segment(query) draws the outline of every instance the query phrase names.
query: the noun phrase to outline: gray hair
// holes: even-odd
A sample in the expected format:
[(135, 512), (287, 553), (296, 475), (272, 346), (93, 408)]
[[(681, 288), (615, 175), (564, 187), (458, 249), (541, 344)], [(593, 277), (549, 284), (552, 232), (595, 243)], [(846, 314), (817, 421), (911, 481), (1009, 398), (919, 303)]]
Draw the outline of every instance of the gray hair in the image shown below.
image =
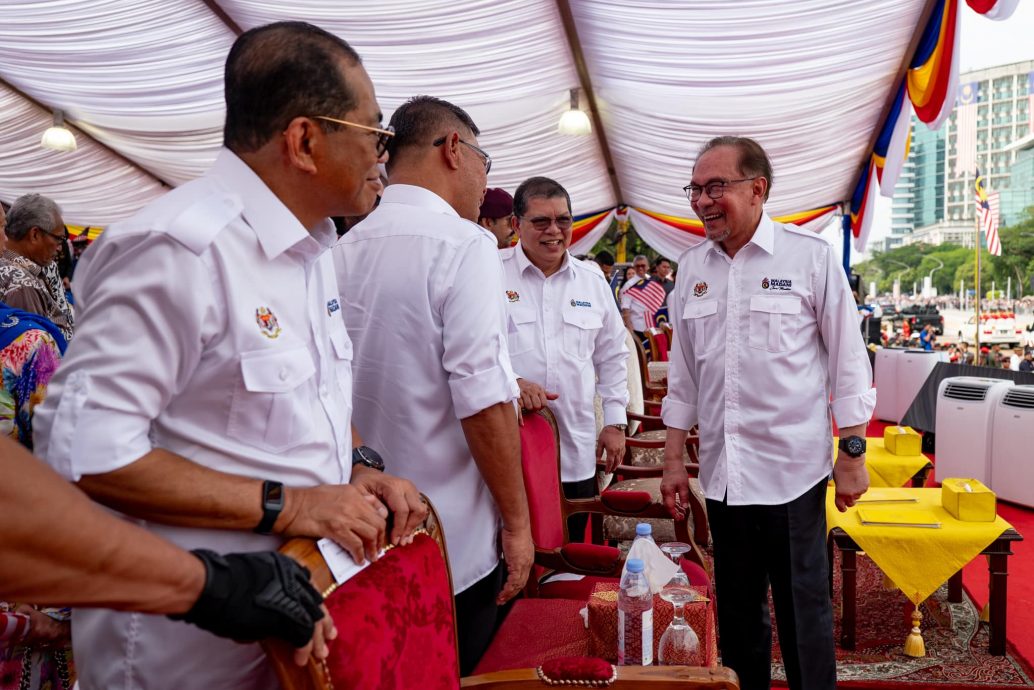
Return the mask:
[(61, 211), (57, 203), (47, 197), (35, 193), (31, 193), (19, 197), (11, 207), (8, 213), (6, 233), (9, 238), (15, 240), (22, 240), (34, 226), (48, 232), (53, 231), (55, 224), (61, 219)]
[(644, 255), (640, 254), (640, 255), (635, 256), (633, 260), (633, 264), (637, 261), (641, 260), (647, 262), (648, 266), (649, 265), (649, 261), (647, 257)]
[(697, 162), (707, 152), (715, 148), (723, 146), (731, 146), (738, 150), (740, 157), (739, 164), (740, 174), (749, 177), (764, 177), (767, 182), (764, 201), (768, 200), (773, 182), (773, 172), (771, 162), (763, 147), (756, 141), (748, 137), (732, 136), (721, 136), (710, 139), (697, 153)]

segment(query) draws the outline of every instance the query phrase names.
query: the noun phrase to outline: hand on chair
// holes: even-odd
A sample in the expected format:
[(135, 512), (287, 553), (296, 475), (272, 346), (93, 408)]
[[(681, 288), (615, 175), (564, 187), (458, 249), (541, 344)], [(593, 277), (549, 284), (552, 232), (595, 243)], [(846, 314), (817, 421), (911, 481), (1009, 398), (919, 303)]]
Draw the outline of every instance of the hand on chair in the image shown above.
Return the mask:
[(543, 387), (536, 383), (518, 377), (517, 382), (520, 389), (520, 394), (519, 403), (521, 408), (534, 411), (547, 406), (548, 401), (555, 400), (559, 397), (558, 393), (546, 391)]
[(414, 530), (424, 522), (428, 513), (426, 504), (421, 500), (420, 493), (410, 481), (357, 464), (352, 471), (351, 485), (359, 489), (362, 493), (378, 498), (393, 515), (393, 527), (390, 537), (392, 545), (407, 544), (411, 542)]
[(625, 450), (625, 434), (623, 430), (614, 426), (605, 426), (601, 431), (596, 446), (596, 453), (597, 461), (602, 460), (604, 451), (606, 451), (606, 472), (611, 473), (619, 466), (624, 458)]

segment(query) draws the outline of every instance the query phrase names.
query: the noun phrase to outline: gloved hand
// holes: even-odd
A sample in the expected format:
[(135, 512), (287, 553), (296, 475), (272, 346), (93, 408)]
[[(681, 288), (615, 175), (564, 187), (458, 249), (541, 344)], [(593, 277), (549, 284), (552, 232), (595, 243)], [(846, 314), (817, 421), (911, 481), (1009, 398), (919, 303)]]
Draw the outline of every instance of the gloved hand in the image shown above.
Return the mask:
[(322, 597), (310, 584), (308, 570), (284, 555), (272, 552), (262, 552), (221, 555), (208, 550), (199, 549), (191, 552), (205, 564), (206, 582), (198, 600), (187, 613), (168, 616), (174, 620), (184, 620), (217, 635), (243, 642), (251, 642), (273, 637), (281, 638), (298, 648), (305, 646), (312, 638), (315, 625), (324, 615), (321, 609)]

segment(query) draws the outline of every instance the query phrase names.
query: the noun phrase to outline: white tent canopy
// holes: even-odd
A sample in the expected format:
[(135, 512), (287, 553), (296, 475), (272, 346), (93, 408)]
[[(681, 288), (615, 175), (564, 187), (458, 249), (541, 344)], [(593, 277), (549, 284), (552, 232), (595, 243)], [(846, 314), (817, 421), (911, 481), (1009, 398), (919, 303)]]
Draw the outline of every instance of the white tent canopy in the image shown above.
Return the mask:
[[(848, 200), (865, 163), (919, 25), (930, 10), (931, 0), (740, 0), (720, 2), (709, 0), (388, 0), (378, 3), (337, 3), (313, 0), (6, 0), (0, 9), (0, 199), (8, 203), (27, 191), (46, 193), (61, 204), (68, 224), (101, 226), (126, 217), (164, 190), (204, 173), (220, 147), (223, 116), (222, 67), (237, 32), (278, 19), (310, 21), (348, 40), (362, 56), (386, 117), (407, 98), (421, 93), (439, 96), (466, 108), (483, 131), (479, 141), (495, 161), (488, 184), (513, 190), (528, 175), (553, 176), (571, 191), (575, 213), (599, 212), (622, 203), (662, 214), (692, 215), (681, 189), (688, 181), (695, 150), (713, 135), (736, 134), (757, 137), (773, 158), (775, 174), (769, 209), (772, 216), (804, 211)], [(558, 134), (557, 123), (576, 86), (595, 102), (604, 130), (585, 137)], [(52, 120), (51, 110), (61, 110), (77, 135), (79, 150), (71, 154), (42, 150), (38, 141)]]

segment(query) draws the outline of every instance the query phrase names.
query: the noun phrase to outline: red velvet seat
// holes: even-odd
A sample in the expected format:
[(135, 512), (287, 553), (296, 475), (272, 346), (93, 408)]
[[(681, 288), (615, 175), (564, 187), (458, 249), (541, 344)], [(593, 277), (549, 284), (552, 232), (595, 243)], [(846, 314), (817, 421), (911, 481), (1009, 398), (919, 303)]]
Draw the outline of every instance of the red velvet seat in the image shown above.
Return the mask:
[(670, 341), (667, 333), (659, 328), (649, 328), (645, 331), (651, 352), (651, 361), (658, 362), (665, 362), (669, 361), (669, 357)]

